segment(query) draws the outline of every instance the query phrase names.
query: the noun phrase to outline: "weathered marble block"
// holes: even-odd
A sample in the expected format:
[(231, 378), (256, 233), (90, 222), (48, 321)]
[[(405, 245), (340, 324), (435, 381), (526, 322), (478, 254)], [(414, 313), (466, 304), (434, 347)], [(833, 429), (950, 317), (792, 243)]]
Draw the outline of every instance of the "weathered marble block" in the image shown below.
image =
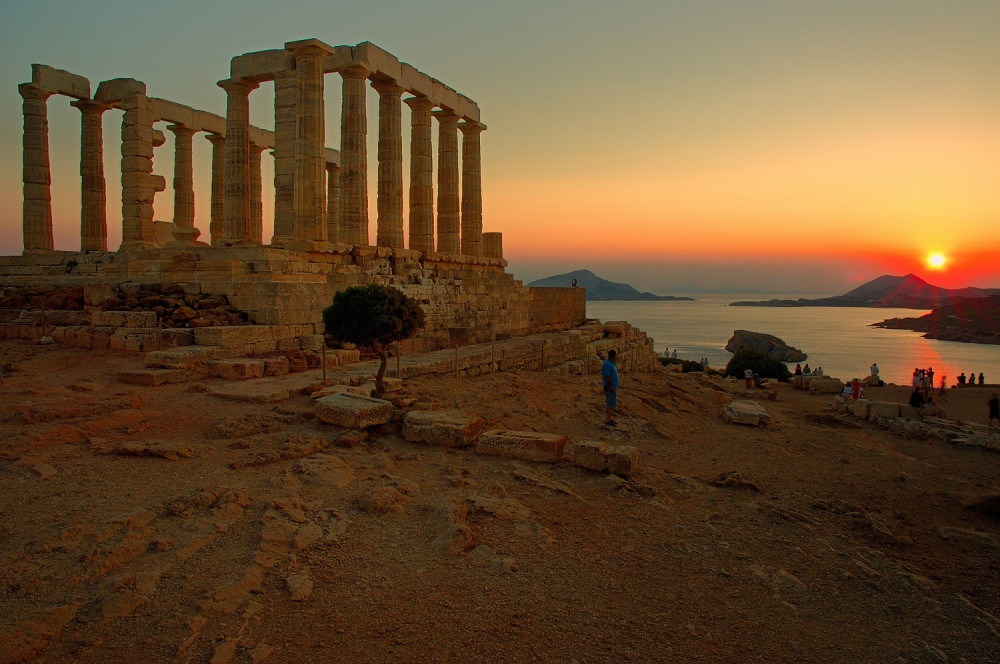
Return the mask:
[(607, 451), (606, 444), (601, 441), (586, 440), (572, 444), (568, 453), (575, 465), (592, 470), (599, 471), (604, 471), (607, 467)]
[(743, 424), (754, 426), (759, 426), (762, 424), (766, 424), (771, 420), (770, 416), (760, 404), (752, 402), (746, 402), (734, 401), (725, 406), (723, 414), (726, 421), (730, 423)]
[(480, 417), (457, 410), (421, 411), (409, 411), (404, 421), (404, 438), (408, 441), (439, 445), (449, 447), (465, 447), (471, 445), (484, 430), (484, 420)]
[(360, 429), (385, 423), (391, 420), (393, 409), (392, 404), (388, 401), (360, 395), (347, 393), (339, 393), (314, 400), (316, 416), (324, 422), (347, 428)]
[(606, 461), (607, 470), (614, 474), (625, 477), (629, 477), (635, 473), (638, 467), (639, 459), (639, 451), (637, 447), (626, 445), (614, 447), (608, 450)]
[(492, 430), (483, 433), (476, 442), (476, 452), (480, 454), (522, 459), (530, 461), (549, 463), (555, 463), (562, 458), (566, 441), (565, 435), (519, 431)]
[(261, 359), (228, 359), (212, 361), (209, 366), (212, 375), (222, 378), (232, 380), (245, 380), (259, 378), (263, 377), (265, 373), (265, 362)]
[(871, 420), (877, 417), (898, 418), (900, 414), (900, 404), (889, 402), (870, 402), (869, 417), (867, 418)]

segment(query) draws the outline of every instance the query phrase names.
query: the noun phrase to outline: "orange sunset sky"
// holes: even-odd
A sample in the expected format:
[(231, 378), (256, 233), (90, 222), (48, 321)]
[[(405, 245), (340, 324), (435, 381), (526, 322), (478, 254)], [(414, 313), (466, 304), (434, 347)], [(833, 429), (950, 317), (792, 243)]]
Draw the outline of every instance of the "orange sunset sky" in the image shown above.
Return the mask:
[[(127, 76), (145, 81), (150, 95), (225, 115), (225, 94), (214, 83), (227, 77), (230, 57), (312, 36), (333, 45), (371, 41), (477, 101), (489, 130), (483, 136), (484, 231), (502, 231), (511, 272), (524, 281), (587, 267), (603, 277), (660, 293), (737, 288), (762, 292), (841, 293), (882, 274), (916, 273), (936, 285), (1000, 287), (1000, 7), (996, 0), (784, 0), (645, 1), (339, 2), (35, 0), (0, 4), (0, 255), (21, 252), (21, 101), (16, 85), (30, 79), (30, 63), (42, 63), (86, 76), (94, 89), (101, 80)], [(49, 111), (56, 247), (69, 250), (79, 247), (79, 113), (66, 98), (51, 97)], [(109, 238), (115, 247), (120, 237), (119, 111), (104, 114)], [(196, 224), (208, 235), (210, 144), (195, 138)], [(156, 198), (156, 219), (172, 219), (172, 135), (155, 154), (155, 172), (167, 178), (168, 188)], [(369, 93), (370, 231), (375, 238), (377, 95)], [(327, 79), (327, 145), (339, 147), (340, 78), (331, 74)], [(251, 96), (252, 123), (273, 128), (273, 89), (266, 83)], [(264, 157), (265, 240), (270, 237), (271, 159)], [(936, 269), (927, 260), (935, 251), (945, 259)]]

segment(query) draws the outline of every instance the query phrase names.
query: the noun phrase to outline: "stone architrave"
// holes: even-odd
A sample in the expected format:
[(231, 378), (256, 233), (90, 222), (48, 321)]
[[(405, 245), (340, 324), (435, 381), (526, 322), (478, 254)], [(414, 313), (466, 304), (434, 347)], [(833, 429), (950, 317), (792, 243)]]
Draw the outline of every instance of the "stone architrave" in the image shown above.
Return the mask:
[(174, 226), (172, 233), (176, 243), (183, 245), (192, 244), (201, 233), (194, 225), (193, 147), (193, 138), (196, 131), (183, 125), (174, 124), (167, 127), (175, 136), (175, 156), (173, 185), (174, 191)]
[(470, 256), (482, 256), (482, 221), (481, 155), (480, 134), (486, 129), (483, 124), (466, 121), (457, 125), (463, 134), (462, 157), (461, 234), (461, 253)]
[(439, 157), (438, 172), (438, 199), (437, 250), (443, 253), (456, 254), (460, 252), (459, 233), (459, 188), (457, 124), (460, 116), (448, 109), (432, 112), (439, 122), (439, 132), (438, 153)]
[(432, 121), (431, 110), (435, 105), (425, 97), (414, 97), (404, 100), (411, 110), (411, 124), (409, 210), (409, 249), (426, 253), (434, 251), (434, 207)]
[(372, 86), (379, 94), (378, 180), (377, 187), (377, 246), (385, 246), (399, 249), (403, 248), (403, 196), (401, 106), (401, 95), (405, 90), (393, 81), (376, 81)]
[(71, 102), (72, 105), (81, 111), (81, 251), (107, 251), (106, 192), (103, 158), (103, 136), (102, 115), (111, 106), (94, 100), (89, 99)]
[(313, 242), (327, 242), (326, 213), (326, 195), (324, 91), (324, 58), (334, 50), (319, 40), (309, 39), (301, 41), (286, 43), (284, 48), (294, 54), (298, 94), (296, 135), (295, 140), (295, 239)]
[(330, 162), (326, 162), (327, 182), (327, 237), (330, 242), (338, 242), (340, 235), (340, 180), (339, 176), (340, 168), (338, 164)]
[(205, 137), (212, 145), (211, 199), (210, 204), (210, 220), (209, 235), (212, 245), (216, 245), (223, 238), (224, 217), (225, 153), (225, 136), (221, 134), (211, 133)]
[(340, 241), (347, 244), (366, 246), (368, 241), (367, 160), (367, 145), (366, 80), (369, 72), (361, 67), (350, 67), (339, 72), (343, 79), (341, 126), (341, 168), (340, 172), (341, 196)]
[(249, 192), (250, 226), (250, 241), (254, 244), (263, 244), (262, 185), (261, 160), (264, 147), (251, 142), (249, 153), (249, 176), (248, 180)]
[(274, 152), (274, 234), (270, 244), (277, 246), (283, 246), (294, 239), (296, 219), (295, 212), (295, 146), (297, 121), (296, 106), (298, 102), (298, 79), (295, 70), (276, 72), (274, 80), (275, 107)]
[(165, 190), (165, 180), (160, 176), (153, 175), (153, 148), (158, 139), (152, 125), (155, 119), (154, 103), (144, 94), (134, 93), (122, 100), (121, 106), (124, 110), (121, 132), (122, 142), (121, 146), (122, 208), (122, 249), (148, 248), (156, 246), (156, 230), (153, 221), (153, 201), (156, 192)]
[(22, 84), (17, 88), (23, 99), (23, 234), (24, 252), (52, 251), (54, 246), (51, 205), (51, 178), (48, 139), (47, 100), (51, 93), (30, 84)]
[(239, 79), (219, 81), (218, 85), (226, 91), (227, 95), (225, 187), (224, 192), (224, 213), (223, 244), (242, 244), (251, 242), (249, 175), (249, 93), (258, 87), (257, 83)]

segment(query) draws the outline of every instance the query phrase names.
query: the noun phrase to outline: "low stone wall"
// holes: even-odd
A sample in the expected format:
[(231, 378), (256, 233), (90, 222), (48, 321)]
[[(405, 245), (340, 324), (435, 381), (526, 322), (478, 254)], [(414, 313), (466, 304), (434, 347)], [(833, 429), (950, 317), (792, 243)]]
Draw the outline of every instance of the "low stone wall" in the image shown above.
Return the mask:
[[(525, 287), (505, 271), (506, 263), (503, 259), (420, 252), (380, 247), (337, 245), (333, 252), (305, 252), (265, 246), (245, 246), (224, 248), (156, 249), (98, 253), (56, 252), (0, 258), (0, 286), (89, 286), (89, 292), (99, 292), (102, 286), (111, 298), (115, 288), (171, 286), (188, 295), (224, 297), (227, 304), (243, 312), (250, 323), (283, 329), (275, 338), (299, 338), (307, 347), (317, 345), (311, 338), (322, 333), (322, 310), (331, 303), (334, 293), (349, 286), (373, 283), (393, 286), (420, 302), (425, 312), (426, 325), (404, 350), (419, 352), (449, 346), (449, 328), (464, 328), (470, 344), (506, 336), (519, 336), (574, 327), (585, 321), (585, 289), (538, 289)], [(102, 307), (97, 300), (86, 303), (90, 311)]]

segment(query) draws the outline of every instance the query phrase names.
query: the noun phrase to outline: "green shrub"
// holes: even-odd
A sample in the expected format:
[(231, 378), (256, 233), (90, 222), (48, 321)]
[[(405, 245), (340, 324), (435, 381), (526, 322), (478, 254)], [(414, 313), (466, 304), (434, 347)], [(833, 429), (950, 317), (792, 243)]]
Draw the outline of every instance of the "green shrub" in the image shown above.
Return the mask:
[(683, 373), (698, 372), (704, 372), (704, 367), (700, 362), (688, 360), (683, 360), (679, 358), (666, 358), (660, 357), (659, 360), (662, 366), (675, 365), (681, 365), (681, 370)]
[(725, 375), (743, 378), (746, 369), (750, 369), (763, 378), (773, 378), (783, 381), (790, 380), (791, 374), (784, 363), (771, 357), (765, 353), (749, 349), (742, 349), (735, 353), (726, 366)]
[(385, 392), (384, 378), (388, 360), (388, 346), (411, 336), (424, 325), (424, 313), (417, 302), (395, 288), (371, 284), (363, 287), (353, 286), (335, 294), (332, 305), (322, 311), (325, 330), (335, 341), (352, 343), (373, 350), (382, 360), (376, 379), (376, 396), (382, 396)]

